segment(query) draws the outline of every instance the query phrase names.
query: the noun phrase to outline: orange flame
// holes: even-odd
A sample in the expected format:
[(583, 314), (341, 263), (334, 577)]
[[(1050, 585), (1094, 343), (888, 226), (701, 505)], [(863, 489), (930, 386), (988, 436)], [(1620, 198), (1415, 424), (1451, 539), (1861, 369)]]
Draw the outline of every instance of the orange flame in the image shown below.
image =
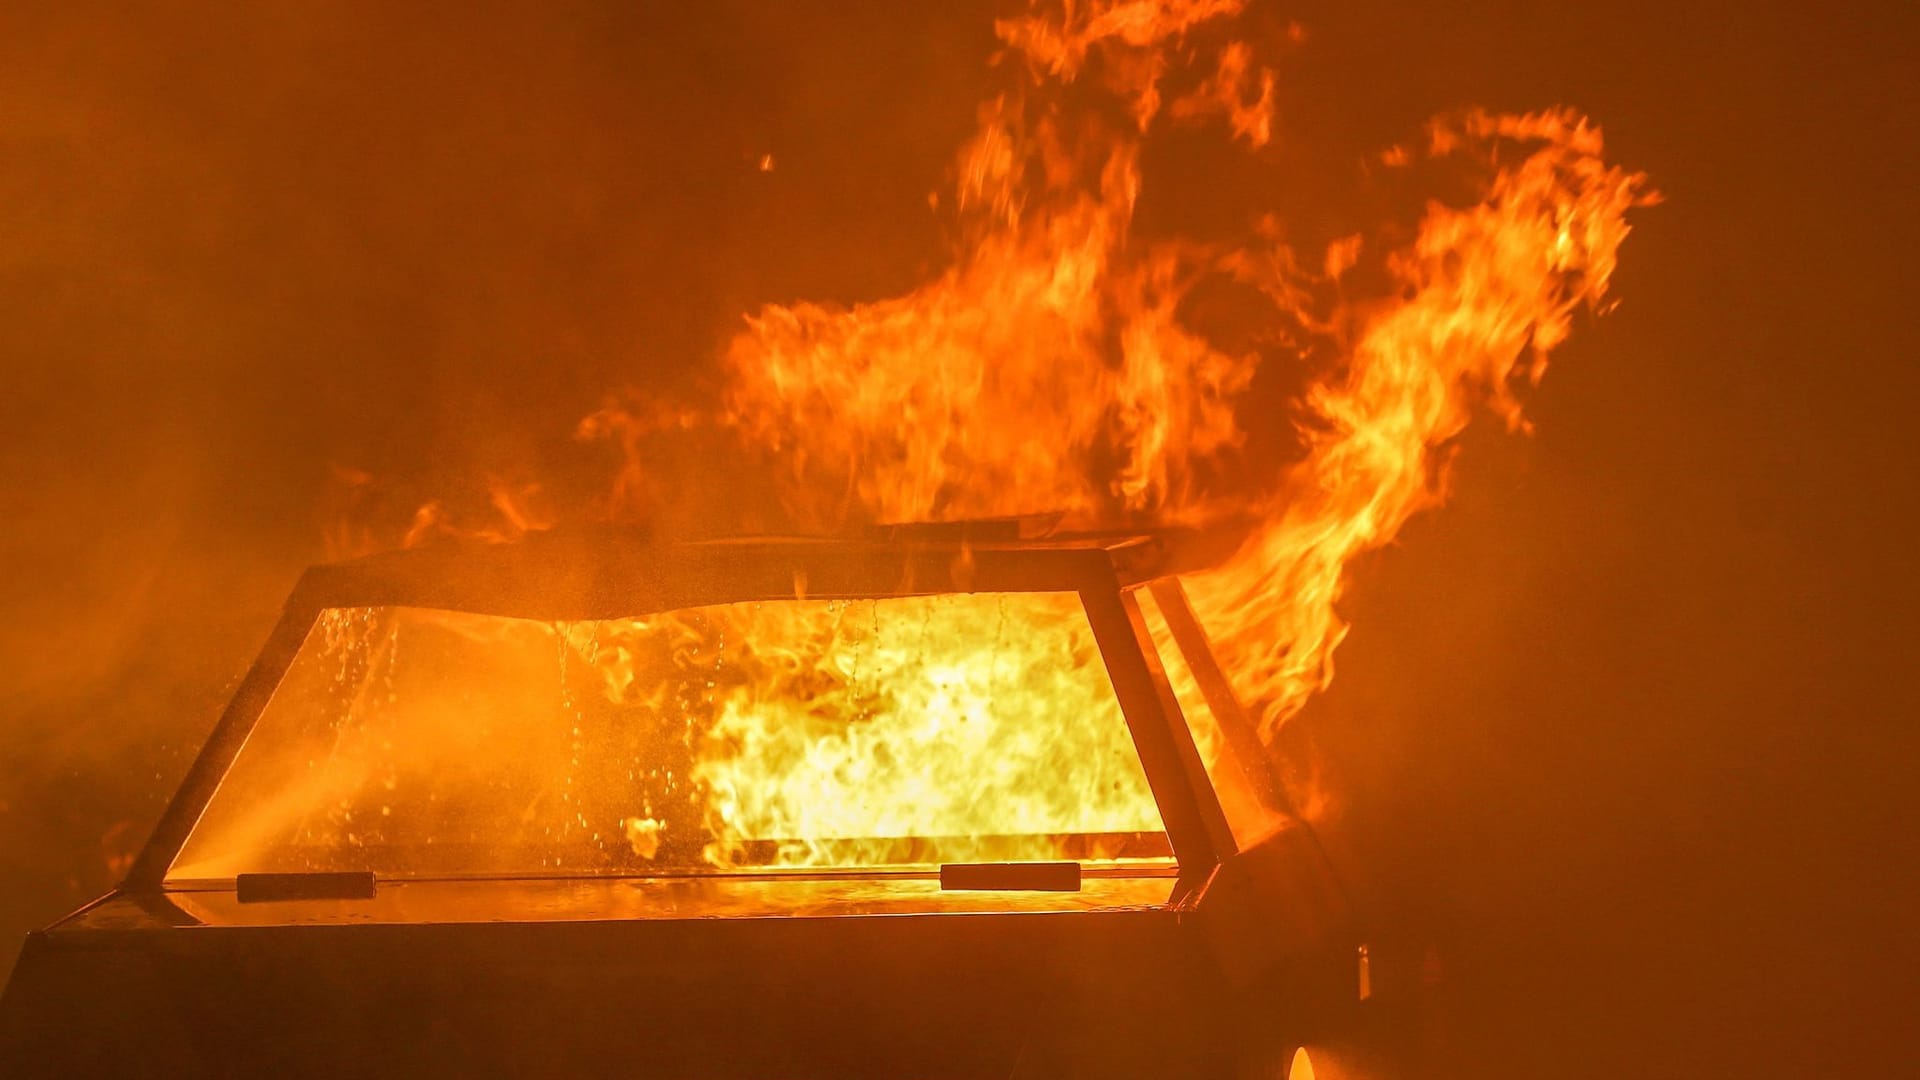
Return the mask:
[[(1264, 237), (1235, 248), (1134, 242), (1128, 234), (1141, 182), (1139, 141), (1155, 127), (1176, 54), (1195, 52), (1188, 31), (1241, 10), (1236, 0), (1109, 0), (1000, 22), (999, 37), (1027, 62), (1033, 84), (1025, 97), (1001, 96), (982, 109), (980, 130), (959, 157), (957, 192), (964, 242), (949, 270), (905, 296), (843, 308), (804, 303), (766, 307), (728, 350), (727, 419), (746, 440), (782, 456), (789, 507), (800, 520), (829, 529), (855, 517), (914, 520), (1063, 510), (1083, 519), (1259, 520), (1254, 536), (1230, 564), (1191, 583), (1196, 602), (1239, 685), (1270, 733), (1326, 683), (1344, 627), (1335, 607), (1354, 556), (1388, 541), (1411, 515), (1442, 500), (1447, 462), (1440, 452), (1482, 405), (1523, 428), (1514, 382), (1536, 383), (1578, 308), (1601, 306), (1632, 207), (1652, 201), (1642, 177), (1605, 164), (1600, 130), (1567, 109), (1513, 117), (1478, 113), (1432, 125), (1426, 155), (1490, 169), (1474, 204), (1430, 207), (1412, 245), (1384, 254), (1393, 300), (1345, 300), (1316, 317), (1307, 297), (1339, 281), (1363, 254), (1359, 236), (1332, 244), (1319, 275)], [(1307, 396), (1307, 455), (1286, 474), (1255, 493), (1207, 490), (1245, 438), (1239, 414), (1259, 358), (1226, 351), (1181, 324), (1179, 305), (1206, 272), (1224, 272), (1265, 294), (1276, 333), (1315, 332), (1344, 358)], [(1231, 136), (1257, 148), (1270, 138), (1273, 79), (1241, 41), (1216, 47), (1209, 75), (1165, 112), (1170, 123), (1225, 117)], [(1059, 90), (1095, 66), (1133, 127), (1062, 109)]]
[(1459, 123), (1433, 126), (1431, 153), (1486, 152), (1503, 141), (1528, 149), (1527, 157), (1494, 173), (1479, 203), (1461, 210), (1432, 205), (1412, 246), (1388, 261), (1405, 298), (1370, 312), (1339, 376), (1314, 388), (1308, 404), (1321, 423), (1312, 436), (1308, 455), (1268, 500), (1264, 525), (1230, 564), (1191, 583), (1195, 601), (1242, 688), (1272, 731), (1330, 679), (1332, 655), (1346, 629), (1336, 610), (1346, 568), (1356, 555), (1389, 541), (1410, 516), (1443, 500), (1447, 462), (1440, 451), (1465, 428), (1476, 405), (1489, 406), (1513, 427), (1525, 428), (1514, 380), (1538, 384), (1551, 350), (1566, 339), (1576, 308), (1601, 306), (1632, 207), (1649, 201), (1641, 177), (1604, 164), (1599, 130), (1566, 110), (1524, 116), (1469, 115)]
[(371, 869), (390, 877), (501, 873), (645, 873), (776, 867), (915, 866), (952, 861), (1061, 858), (1164, 866), (1168, 852), (1162, 822), (1077, 595), (1022, 593), (733, 603), (617, 620), (553, 623), (411, 608), (333, 609), (323, 614), (171, 872), (179, 880), (261, 870)]
[[(1286, 247), (1272, 215), (1257, 219), (1241, 243), (1143, 240), (1133, 234), (1144, 140), (1170, 125), (1214, 126), (1247, 153), (1272, 144), (1276, 80), (1254, 44), (1225, 36), (1245, 0), (1060, 0), (995, 24), (1021, 85), (988, 101), (957, 161), (950, 204), (958, 244), (948, 267), (905, 295), (853, 305), (772, 304), (750, 315), (723, 355), (724, 390), (714, 413), (647, 401), (614, 404), (584, 421), (578, 435), (612, 443), (624, 462), (602, 514), (641, 519), (668, 481), (650, 463), (662, 441), (715, 425), (772, 463), (785, 509), (801, 527), (829, 531), (857, 523), (1064, 512), (1073, 523), (1251, 523), (1248, 541), (1225, 565), (1186, 583), (1226, 669), (1270, 736), (1328, 681), (1345, 626), (1337, 608), (1351, 565), (1445, 495), (1449, 447), (1481, 408), (1524, 430), (1518, 386), (1537, 383), (1580, 308), (1602, 310), (1630, 209), (1656, 201), (1644, 178), (1606, 163), (1599, 129), (1568, 109), (1513, 116), (1475, 112), (1432, 124), (1424, 148), (1392, 147), (1377, 158), (1389, 170), (1431, 161), (1478, 179), (1470, 198), (1428, 205), (1411, 244), (1348, 236), (1308, 259)], [(952, 765), (906, 717), (943, 717), (942, 740), (957, 737), (981, 685), (962, 603), (950, 633), (919, 643), (911, 686), (945, 686), (943, 699), (896, 710), (897, 723), (871, 724), (825, 653), (754, 651), (742, 629), (727, 664), (752, 675), (728, 693), (699, 745), (693, 776), (713, 803), (711, 861), (734, 861), (726, 837), (783, 835), (803, 842), (781, 860), (810, 864), (846, 857), (804, 843), (817, 836), (890, 837), (903, 827), (857, 789), (888, 790), (923, 817), (916, 826), (976, 837), (997, 830), (914, 787)], [(1233, 281), (1262, 303), (1250, 341), (1290, 341), (1304, 354), (1335, 357), (1304, 395), (1303, 455), (1286, 466), (1244, 461), (1249, 431), (1276, 424), (1251, 393), (1263, 355), (1223, 344), (1189, 325), (1185, 305), (1205, 281)], [(1076, 801), (1116, 832), (1139, 826), (1139, 790), (1105, 808), (1091, 783), (1110, 780), (1099, 770), (1063, 769), (1059, 789), (1030, 793), (1041, 807)], [(628, 807), (606, 833), (649, 859), (669, 830), (645, 807)], [(1020, 715), (1043, 729), (1080, 693), (1042, 679), (1060, 698), (1027, 692)], [(497, 540), (544, 525), (518, 499), (497, 497)], [(823, 610), (801, 604), (767, 640), (814, 640)], [(1020, 671), (1073, 670), (1036, 643)], [(449, 528), (430, 504), (409, 540)], [(600, 660), (612, 696), (625, 693), (617, 661)], [(1065, 744), (1041, 731), (1034, 753), (1059, 757)], [(1308, 36), (1292, 24), (1285, 48)]]
[[(755, 315), (727, 352), (726, 418), (747, 442), (783, 454), (790, 508), (804, 523), (831, 528), (853, 517), (917, 520), (1064, 510), (1084, 518), (1176, 514), (1193, 501), (1193, 475), (1241, 441), (1232, 403), (1253, 378), (1255, 357), (1225, 353), (1181, 326), (1175, 311), (1198, 270), (1191, 255), (1171, 246), (1135, 251), (1127, 236), (1141, 180), (1137, 160), (1140, 132), (1094, 116), (1068, 117), (1043, 93), (1001, 96), (982, 108), (980, 130), (960, 154), (956, 194), (964, 241), (955, 263), (939, 277), (903, 297), (845, 308), (805, 303), (769, 306)], [(1198, 23), (1239, 10), (1239, 2), (1199, 0), (1180, 4), (1129, 2), (1068, 7), (1062, 21), (1033, 16), (999, 23), (1000, 37), (1027, 58), (1043, 92), (1071, 82), (1092, 53), (1101, 52), (1109, 86), (1141, 130), (1158, 114), (1168, 45)], [(1229, 44), (1214, 79), (1173, 111), (1179, 118), (1200, 119), (1224, 108), (1250, 143), (1265, 142), (1270, 92), (1244, 102), (1238, 87), (1250, 77), (1246, 49)]]

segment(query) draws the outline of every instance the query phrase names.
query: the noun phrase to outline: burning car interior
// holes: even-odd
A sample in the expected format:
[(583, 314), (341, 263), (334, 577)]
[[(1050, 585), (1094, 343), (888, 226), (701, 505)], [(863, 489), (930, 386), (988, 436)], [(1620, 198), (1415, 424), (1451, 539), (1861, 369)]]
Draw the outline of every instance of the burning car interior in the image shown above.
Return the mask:
[[(168, 1068), (288, 1069), (287, 1047), (303, 1047), (302, 1066), (329, 1074), (479, 1053), (529, 1069), (584, 1067), (628, 1053), (715, 1070), (907, 1068), (908, 1074), (1102, 1070), (1159, 1059), (1183, 1069), (1229, 1065), (1246, 1048), (1206, 1039), (1232, 986), (1275, 977), (1280, 967), (1350, 950), (1339, 888), (1305, 825), (1289, 815), (1255, 733), (1217, 665), (1178, 578), (1218, 557), (1223, 538), (1177, 533), (1023, 535), (1020, 521), (896, 530), (856, 539), (746, 538), (666, 545), (608, 531), (546, 534), (514, 546), (451, 545), (314, 568), (299, 583), (276, 630), (122, 888), (34, 938), (8, 991), (11, 1021), (62, 1035), (39, 1052), (107, 1054), (133, 1044), (122, 1024), (76, 1044), (59, 988), (105, 961), (139, 976), (117, 980), (126, 1007), (154, 1026), (138, 1040), (175, 1048)], [(647, 959), (570, 982), (517, 965), (442, 965), (431, 978), (398, 979), (434, 1027), (357, 1042), (350, 1021), (372, 996), (400, 1015), (393, 965), (432, 942), (534, 960), (555, 931), (567, 941), (655, 953), (712, 950), (669, 980)], [(820, 948), (864, 987), (795, 1034), (790, 1017), (713, 1055), (712, 994), (691, 993), (689, 980), (751, 987), (819, 977)], [(561, 999), (588, 1016), (610, 1004), (685, 1023), (634, 1020), (628, 1034), (560, 1052), (520, 1022), (479, 1022), (468, 1006), (491, 995)], [(223, 994), (281, 1004), (243, 1039), (208, 1015)], [(1114, 1037), (1110, 1021), (1177, 986), (1180, 999), (1132, 1039)], [(973, 1001), (964, 1053), (938, 1030), (955, 994)], [(1061, 1015), (1085, 1008), (1101, 1014), (1097, 1052)], [(911, 1032), (921, 1055), (908, 1060), (872, 1031)], [(841, 1051), (795, 1057), (795, 1046), (824, 1039)], [(1042, 950), (1043, 964), (1006, 951), (1010, 941)], [(1251, 913), (1276, 902), (1291, 910), (1281, 923)], [(328, 1032), (322, 1045), (289, 1033)]]
[[(949, 581), (896, 581), (893, 592), (856, 591), (811, 568), (821, 545), (793, 541), (714, 544), (690, 557), (752, 565), (748, 579), (788, 571), (788, 596), (727, 595), (662, 611), (636, 596), (624, 617), (553, 620), (397, 603), (321, 608), (163, 879), (191, 904), (196, 891), (269, 875), (373, 873), (381, 881), (638, 878), (683, 885), (669, 913), (722, 912), (760, 892), (784, 908), (795, 882), (827, 883), (886, 909), (926, 903), (911, 884), (958, 864), (1072, 861), (1085, 904), (1167, 903), (1181, 869), (1071, 567), (1044, 572), (1073, 547), (965, 548), (978, 589), (979, 559), (1027, 558), (1029, 579), (989, 566), (1008, 591), (929, 592)], [(1249, 780), (1266, 762), (1236, 760), (1175, 646), (1149, 586), (1122, 599), (1128, 621), (1110, 628), (1106, 650), (1122, 649), (1153, 612), (1163, 671), (1177, 663), (1210, 776), (1228, 776), (1241, 836), (1269, 831)], [(1181, 825), (1226, 814), (1181, 807)], [(1158, 584), (1191, 619), (1173, 579)], [(1201, 862), (1217, 837), (1188, 851)]]

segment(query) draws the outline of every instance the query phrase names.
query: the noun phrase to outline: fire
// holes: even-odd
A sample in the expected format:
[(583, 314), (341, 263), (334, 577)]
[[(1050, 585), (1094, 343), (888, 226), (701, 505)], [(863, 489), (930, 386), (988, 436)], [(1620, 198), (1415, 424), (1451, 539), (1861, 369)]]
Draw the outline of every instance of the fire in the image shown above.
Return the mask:
[[(919, 596), (873, 601), (812, 601), (709, 610), (699, 629), (681, 621), (670, 631), (741, 677), (716, 689), (691, 775), (710, 798), (710, 861), (729, 866), (750, 858), (747, 840), (780, 838), (775, 860), (779, 865), (870, 864), (1022, 858), (1114, 858), (1129, 834), (1158, 834), (1162, 826), (1078, 599), (1070, 594)], [(1063, 833), (1094, 837), (1090, 845), (1074, 851), (1059, 838)]]
[[(1140, 186), (1139, 143), (1159, 125), (1226, 120), (1226, 136), (1254, 148), (1269, 141), (1274, 79), (1239, 41), (1217, 45), (1196, 88), (1162, 107), (1177, 59), (1200, 49), (1189, 32), (1240, 12), (1239, 0), (1111, 0), (1000, 23), (1000, 37), (1032, 73), (1027, 93), (991, 101), (956, 170), (964, 243), (946, 273), (903, 297), (846, 307), (775, 305), (756, 313), (728, 351), (727, 419), (749, 444), (770, 448), (785, 466), (789, 507), (799, 520), (828, 529), (852, 519), (913, 520), (1063, 510), (1083, 520), (1256, 521), (1253, 537), (1226, 566), (1188, 583), (1198, 609), (1243, 694), (1271, 734), (1327, 682), (1345, 626), (1336, 607), (1354, 558), (1390, 540), (1409, 517), (1444, 500), (1448, 446), (1482, 407), (1524, 428), (1515, 383), (1537, 383), (1579, 309), (1602, 308), (1630, 209), (1653, 201), (1642, 176), (1606, 164), (1600, 130), (1568, 109), (1512, 117), (1477, 113), (1434, 123), (1422, 153), (1396, 147), (1382, 161), (1405, 166), (1417, 157), (1484, 174), (1474, 203), (1430, 206), (1412, 244), (1378, 256), (1392, 287), (1385, 297), (1345, 296), (1345, 279), (1370, 246), (1359, 235), (1331, 244), (1317, 273), (1262, 229), (1237, 247), (1135, 241), (1129, 231)], [(1249, 425), (1273, 421), (1246, 413), (1259, 357), (1225, 351), (1181, 323), (1181, 303), (1208, 274), (1223, 274), (1264, 294), (1272, 337), (1308, 336), (1341, 358), (1306, 396), (1306, 456), (1266, 484), (1222, 490), (1208, 478), (1234, 474)], [(1132, 126), (1099, 116), (1073, 118), (1059, 105), (1067, 87), (1094, 65)], [(1311, 298), (1330, 289), (1338, 299), (1321, 312)]]
[(1165, 832), (1077, 595), (1024, 593), (733, 603), (624, 619), (556, 623), (410, 608), (331, 610), (315, 628), (174, 868), (181, 879), (259, 870), (366, 869), (394, 877), (487, 873), (632, 873), (796, 867), (905, 866), (1001, 859), (1165, 860)]
[[(1273, 217), (1255, 217), (1239, 242), (1142, 239), (1134, 229), (1145, 141), (1172, 126), (1202, 126), (1248, 154), (1272, 147), (1277, 90), (1269, 53), (1307, 40), (1296, 24), (1273, 43), (1231, 36), (1246, 0), (1059, 0), (995, 24), (1015, 86), (982, 105), (940, 207), (951, 216), (956, 246), (946, 268), (907, 294), (858, 304), (784, 303), (753, 312), (722, 356), (723, 390), (711, 410), (652, 401), (612, 405), (583, 422), (579, 435), (612, 443), (624, 463), (600, 514), (645, 520), (659, 480), (648, 459), (659, 438), (718, 429), (774, 480), (793, 526), (829, 533), (868, 522), (947, 520), (1056, 511), (1074, 525), (1169, 522), (1250, 526), (1247, 542), (1224, 566), (1185, 583), (1229, 675), (1269, 737), (1327, 682), (1345, 627), (1338, 605), (1353, 563), (1445, 497), (1450, 445), (1481, 410), (1523, 430), (1520, 387), (1537, 383), (1580, 310), (1604, 310), (1629, 210), (1655, 201), (1643, 177), (1607, 163), (1600, 129), (1568, 109), (1509, 116), (1475, 112), (1434, 122), (1423, 145), (1387, 149), (1376, 165), (1402, 175), (1430, 166), (1472, 181), (1469, 197), (1430, 204), (1405, 243), (1362, 232), (1309, 254), (1288, 248)], [(736, 865), (750, 839), (779, 838), (777, 862), (812, 866), (850, 857), (818, 837), (864, 837), (881, 844), (856, 861), (892, 860), (888, 839), (1039, 834), (1070, 807), (1101, 833), (1155, 830), (1141, 782), (1113, 771), (1124, 747), (1063, 742), (1076, 720), (1112, 707), (1092, 703), (1094, 664), (1052, 635), (1008, 630), (1061, 615), (996, 599), (998, 623), (967, 597), (933, 603), (912, 632), (862, 627), (844, 605), (810, 603), (639, 620), (599, 631), (590, 654), (614, 703), (655, 692), (631, 667), (644, 641), (667, 640), (728, 670), (693, 741), (692, 782), (710, 798), (705, 859)], [(1223, 280), (1258, 299), (1247, 341), (1284, 342), (1295, 358), (1329, 358), (1292, 416), (1258, 404), (1251, 387), (1270, 355), (1220, 342), (1188, 324), (1186, 305), (1204, 284)], [(626, 806), (608, 832), (635, 854), (672, 846), (673, 827), (648, 806)], [(1011, 744), (1016, 760), (1044, 763), (1058, 783), (1017, 791), (980, 769)], [(1249, 433), (1295, 425), (1304, 451), (1290, 462), (1248, 461)], [(502, 540), (544, 525), (522, 493), (495, 496)], [(1172, 670), (1182, 701), (1195, 699), (1190, 674)], [(1211, 760), (1219, 741), (1200, 723), (1195, 734)], [(445, 518), (430, 513), (412, 533), (440, 532)]]
[[(1240, 442), (1233, 401), (1252, 381), (1255, 358), (1221, 351), (1180, 325), (1176, 308), (1197, 274), (1191, 256), (1172, 247), (1135, 251), (1128, 232), (1140, 187), (1139, 130), (1099, 117), (1063, 118), (1050, 98), (1004, 95), (982, 107), (980, 130), (960, 154), (955, 195), (963, 246), (947, 272), (906, 296), (843, 308), (804, 303), (767, 307), (728, 349), (725, 420), (747, 443), (778, 455), (790, 510), (807, 525), (829, 529), (863, 517), (904, 521), (1062, 511), (1090, 520), (1128, 514), (1177, 517), (1194, 500), (1194, 473)], [(1001, 37), (1026, 56), (1042, 90), (1071, 83), (1096, 48), (1119, 56), (1108, 72), (1128, 115), (1144, 129), (1160, 111), (1166, 45), (1184, 30), (1240, 6), (1216, 1), (1190, 4), (1125, 3), (1076, 8), (1064, 24), (1036, 16), (999, 24)], [(1250, 103), (1239, 96), (1248, 77), (1245, 51), (1229, 48), (1215, 77), (1173, 111), (1194, 120), (1226, 107), (1248, 143), (1265, 142), (1271, 83)]]
[(1365, 317), (1343, 372), (1314, 389), (1309, 404), (1320, 421), (1306, 458), (1267, 501), (1261, 529), (1230, 564), (1191, 583), (1195, 598), (1247, 697), (1258, 702), (1270, 730), (1296, 711), (1332, 677), (1332, 653), (1346, 630), (1335, 608), (1347, 567), (1358, 554), (1389, 541), (1410, 516), (1444, 499), (1445, 446), (1465, 428), (1476, 406), (1490, 407), (1513, 427), (1524, 427), (1514, 381), (1538, 384), (1551, 350), (1566, 339), (1575, 310), (1600, 307), (1625, 234), (1625, 211), (1647, 201), (1642, 178), (1603, 164), (1600, 131), (1569, 111), (1522, 116), (1471, 115), (1459, 123), (1433, 126), (1430, 153), (1444, 155), (1518, 145), (1527, 155), (1494, 173), (1479, 204), (1462, 209), (1432, 205), (1411, 250), (1393, 253), (1389, 265), (1407, 297)]

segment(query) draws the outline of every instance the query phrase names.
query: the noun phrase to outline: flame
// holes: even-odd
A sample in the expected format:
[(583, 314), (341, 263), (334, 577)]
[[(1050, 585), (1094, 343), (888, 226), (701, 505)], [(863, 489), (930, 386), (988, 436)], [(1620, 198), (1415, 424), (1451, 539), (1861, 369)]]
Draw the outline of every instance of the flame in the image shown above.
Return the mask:
[(1077, 595), (1021, 593), (735, 603), (615, 620), (552, 623), (410, 608), (332, 610), (323, 615), (182, 852), (172, 873), (188, 879), (260, 870), (372, 869), (388, 877), (489, 873), (615, 873), (780, 867), (915, 866), (957, 861), (1070, 858), (1106, 862), (1165, 862), (1165, 831)]
[(1494, 173), (1479, 204), (1460, 209), (1432, 205), (1410, 250), (1395, 253), (1388, 264), (1406, 297), (1366, 316), (1343, 372), (1313, 389), (1308, 404), (1318, 420), (1307, 455), (1267, 504), (1264, 525), (1228, 565), (1191, 583), (1194, 599), (1245, 694), (1258, 703), (1269, 730), (1297, 711), (1332, 675), (1332, 655), (1346, 629), (1335, 608), (1348, 566), (1358, 554), (1389, 541), (1410, 516), (1445, 499), (1446, 445), (1463, 431), (1477, 406), (1489, 407), (1513, 428), (1525, 428), (1514, 383), (1538, 384), (1551, 351), (1567, 338), (1575, 309), (1601, 306), (1627, 226), (1624, 212), (1646, 201), (1642, 178), (1603, 164), (1600, 130), (1565, 110), (1522, 116), (1469, 115), (1460, 123), (1434, 125), (1430, 151), (1437, 156), (1508, 143), (1527, 149), (1525, 158)]
[(413, 548), (448, 538), (473, 539), (493, 543), (509, 543), (554, 526), (558, 520), (540, 481), (525, 478), (485, 477), (483, 507), (454, 510), (438, 498), (419, 504), (402, 527), (381, 527), (379, 508), (392, 497), (378, 478), (364, 470), (335, 465), (330, 481), (323, 538), (326, 554), (332, 560), (348, 559), (394, 548)]
[[(799, 601), (708, 609), (698, 631), (681, 622), (672, 632), (717, 652), (712, 664), (747, 676), (716, 688), (711, 723), (702, 733), (691, 775), (710, 801), (708, 860), (731, 866), (748, 860), (746, 840), (776, 839), (779, 865), (831, 865), (1025, 858), (1114, 858), (1123, 846), (1102, 837), (1161, 833), (1162, 825), (1078, 599), (1074, 594), (976, 594), (863, 601)], [(1060, 837), (1067, 832), (1096, 838), (1086, 850), (1072, 850)]]
[[(1608, 164), (1599, 127), (1566, 108), (1508, 116), (1475, 111), (1432, 123), (1423, 146), (1389, 147), (1371, 166), (1405, 178), (1428, 166), (1470, 181), (1468, 196), (1430, 204), (1409, 231), (1382, 226), (1297, 254), (1273, 214), (1254, 216), (1242, 240), (1146, 239), (1135, 234), (1145, 142), (1173, 125), (1208, 128), (1245, 154), (1274, 153), (1277, 88), (1270, 53), (1308, 40), (1296, 23), (1270, 42), (1231, 36), (1245, 0), (1058, 0), (994, 24), (1016, 86), (984, 103), (939, 207), (951, 214), (955, 247), (946, 267), (906, 294), (855, 304), (773, 303), (749, 315), (720, 360), (724, 386), (712, 410), (641, 399), (614, 402), (582, 423), (578, 436), (611, 444), (622, 465), (599, 516), (643, 520), (671, 482), (654, 464), (662, 441), (718, 429), (767, 468), (793, 525), (825, 532), (868, 521), (914, 521), (1057, 512), (1074, 524), (1235, 523), (1249, 538), (1226, 564), (1185, 583), (1232, 682), (1269, 738), (1328, 682), (1345, 628), (1338, 602), (1358, 557), (1390, 541), (1409, 518), (1444, 501), (1452, 443), (1482, 410), (1523, 431), (1522, 399), (1583, 310), (1603, 311), (1630, 209), (1656, 201), (1643, 176)], [(1071, 749), (1062, 736), (1086, 712), (1090, 663), (1045, 634), (999, 635), (987, 653), (969, 599), (930, 608), (915, 642), (849, 628), (843, 608), (809, 602), (682, 620), (639, 621), (594, 646), (611, 700), (652, 692), (632, 667), (640, 636), (664, 634), (733, 671), (699, 737), (693, 779), (711, 797), (706, 858), (731, 866), (748, 838), (781, 838), (780, 862), (811, 865), (849, 857), (814, 837), (992, 836), (1026, 829), (1069, 804), (1116, 833), (1145, 827), (1140, 788), (1113, 785), (1105, 744)], [(1187, 306), (1204, 284), (1225, 281), (1253, 296), (1248, 331), (1229, 344), (1190, 325)], [(986, 734), (1060, 774), (1042, 790), (1016, 790), (979, 771)], [(1284, 359), (1315, 359), (1317, 373), (1294, 413), (1279, 411), (1252, 392), (1257, 374)], [(610, 832), (642, 855), (673, 838), (646, 807), (628, 807)], [(1298, 427), (1299, 456), (1286, 462), (1249, 460), (1250, 433)], [(495, 499), (494, 539), (511, 539), (547, 522), (518, 499)], [(848, 647), (893, 668), (886, 685), (865, 684), (844, 665)], [(449, 527), (432, 504), (407, 535), (413, 541)], [(1215, 762), (1219, 742), (1196, 720), (1202, 751)], [(1179, 697), (1194, 700), (1190, 674), (1173, 670)]]
[[(1350, 297), (1343, 281), (1369, 247), (1361, 235), (1330, 244), (1316, 272), (1277, 241), (1273, 222), (1238, 246), (1134, 241), (1129, 228), (1142, 181), (1138, 147), (1158, 123), (1226, 122), (1227, 136), (1256, 149), (1270, 141), (1274, 77), (1240, 40), (1213, 46), (1209, 74), (1162, 111), (1176, 56), (1205, 53), (1192, 32), (1241, 11), (1235, 0), (1119, 1), (1063, 6), (998, 24), (1000, 37), (1033, 74), (1028, 94), (990, 101), (956, 171), (964, 241), (948, 271), (905, 296), (842, 308), (806, 303), (765, 307), (728, 349), (727, 419), (748, 443), (772, 449), (784, 465), (788, 506), (799, 520), (828, 529), (852, 519), (919, 520), (1063, 510), (1085, 521), (1253, 519), (1253, 536), (1228, 564), (1188, 585), (1232, 677), (1270, 735), (1328, 681), (1345, 625), (1336, 608), (1355, 557), (1389, 541), (1410, 516), (1444, 501), (1448, 446), (1481, 408), (1524, 430), (1516, 384), (1535, 385), (1580, 308), (1602, 309), (1631, 208), (1654, 201), (1642, 176), (1606, 164), (1600, 129), (1568, 109), (1513, 116), (1477, 112), (1433, 123), (1421, 158), (1482, 175), (1476, 198), (1461, 207), (1431, 203), (1411, 244), (1379, 254), (1389, 289)], [(1340, 359), (1305, 395), (1305, 456), (1266, 485), (1223, 489), (1208, 478), (1246, 472), (1236, 458), (1247, 437), (1249, 389), (1261, 358), (1224, 349), (1181, 323), (1181, 304), (1207, 274), (1225, 274), (1265, 296), (1268, 337), (1308, 338)], [(1095, 67), (1130, 125), (1069, 114), (1061, 105), (1064, 87)], [(1417, 155), (1396, 147), (1382, 161), (1405, 166)], [(1336, 300), (1321, 311), (1312, 298), (1330, 289)]]
[[(853, 601), (796, 600), (722, 605), (636, 619), (572, 625), (563, 631), (575, 651), (599, 672), (607, 701), (646, 725), (665, 722), (692, 751), (687, 777), (699, 795), (703, 859), (714, 866), (845, 866), (1020, 858), (1117, 858), (1163, 828), (1079, 601), (1073, 594), (966, 594)], [(629, 817), (626, 837), (647, 859), (671, 823)]]

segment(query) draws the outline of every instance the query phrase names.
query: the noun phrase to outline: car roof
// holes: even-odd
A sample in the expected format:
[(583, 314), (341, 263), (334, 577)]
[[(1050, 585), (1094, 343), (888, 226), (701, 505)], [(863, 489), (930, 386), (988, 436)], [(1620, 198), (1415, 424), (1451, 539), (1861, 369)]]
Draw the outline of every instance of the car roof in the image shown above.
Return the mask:
[(719, 603), (792, 598), (845, 599), (952, 593), (1110, 590), (1213, 566), (1230, 554), (1243, 534), (1238, 529), (1149, 529), (1028, 533), (1034, 530), (1022, 519), (1000, 522), (876, 527), (859, 534), (842, 536), (732, 536), (679, 541), (612, 527), (558, 529), (533, 533), (513, 543), (454, 540), (315, 567), (303, 576), (294, 601), (317, 607), (418, 606), (541, 619), (601, 619)]

